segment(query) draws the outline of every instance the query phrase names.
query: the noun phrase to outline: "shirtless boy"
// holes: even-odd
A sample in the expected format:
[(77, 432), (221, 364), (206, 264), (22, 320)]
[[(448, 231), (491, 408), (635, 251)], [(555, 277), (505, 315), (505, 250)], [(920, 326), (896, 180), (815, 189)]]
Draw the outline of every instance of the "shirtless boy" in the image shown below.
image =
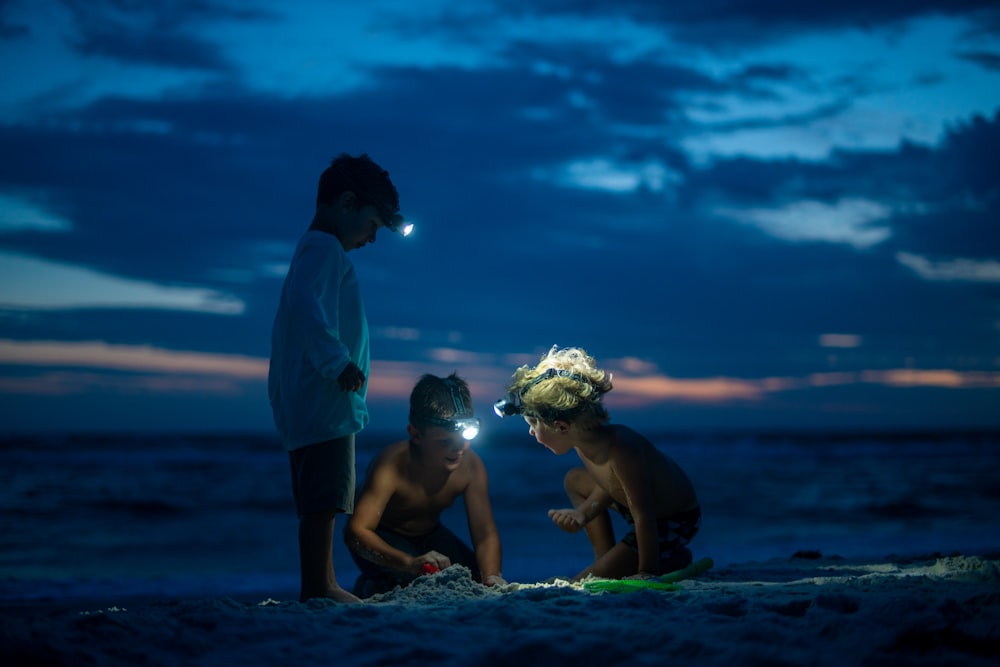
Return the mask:
[[(468, 385), (453, 373), (447, 379), (425, 374), (411, 392), (408, 431), (409, 439), (389, 445), (373, 461), (351, 517), (344, 531), (345, 541), (361, 572), (354, 589), (356, 596), (365, 597), (391, 590), (398, 585), (406, 585), (418, 576), (458, 564), (468, 567), (476, 580), (490, 586), (504, 583), (501, 572), (501, 545), (488, 494), (488, 477), (483, 461), (468, 445), (478, 432), (479, 421), (474, 417)], [(472, 549), (441, 523), (440, 516), (460, 495), (464, 498)]]
[[(522, 366), (515, 372), (507, 395), (494, 405), (498, 416), (521, 414), (538, 442), (559, 456), (574, 449), (584, 466), (570, 469), (563, 482), (572, 507), (547, 512), (555, 524), (567, 532), (585, 531), (594, 550), (594, 561), (574, 578), (581, 579), (589, 575), (607, 578), (650, 577), (685, 567), (693, 560), (686, 546), (700, 528), (701, 511), (693, 486), (682, 468), (638, 433), (625, 425), (610, 424), (608, 414), (600, 400), (612, 387), (610, 378), (582, 348), (551, 349), (535, 367)], [(619, 543), (615, 541), (609, 508), (621, 513), (631, 529)]]

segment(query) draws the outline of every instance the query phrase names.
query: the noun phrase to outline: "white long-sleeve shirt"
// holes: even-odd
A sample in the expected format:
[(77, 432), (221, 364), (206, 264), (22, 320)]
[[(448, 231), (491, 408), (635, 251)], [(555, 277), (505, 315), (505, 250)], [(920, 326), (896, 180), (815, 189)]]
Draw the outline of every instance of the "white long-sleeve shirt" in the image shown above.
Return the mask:
[(339, 240), (333, 235), (318, 231), (308, 231), (302, 238), (297, 247), (284, 283), (272, 333), (272, 347), (268, 382), (269, 396), (276, 426), (286, 451), (359, 432), (369, 421), (366, 403), (367, 383), (357, 392), (344, 392), (336, 379), (352, 360), (368, 378), (370, 365), (369, 330), (355, 270)]

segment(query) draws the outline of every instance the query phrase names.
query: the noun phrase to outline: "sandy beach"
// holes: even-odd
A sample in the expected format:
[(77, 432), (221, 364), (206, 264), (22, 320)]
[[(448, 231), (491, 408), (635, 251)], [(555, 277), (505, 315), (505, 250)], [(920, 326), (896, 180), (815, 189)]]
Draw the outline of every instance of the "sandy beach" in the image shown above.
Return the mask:
[(561, 580), (537, 584), (513, 583), (498, 591), (474, 583), (464, 568), (454, 567), (358, 605), (340, 605), (324, 601), (205, 599), (163, 600), (95, 606), (41, 606), (3, 609), (2, 663), (6, 665), (283, 665), (287, 664), (412, 665), (994, 665), (1000, 651), (1000, 555), (896, 557), (881, 559), (848, 559), (805, 552), (794, 557), (720, 567), (679, 584), (679, 590), (595, 594)]
[[(488, 464), (509, 587), (491, 590), (473, 582), (465, 569), (451, 568), (359, 605), (342, 606), (326, 601), (299, 603), (295, 520), (286, 481), (287, 459), (272, 439), (136, 437), (10, 441), (0, 451), (0, 526), (0, 666), (302, 666), (493, 665), (540, 666), (783, 665), (995, 665), (1000, 657), (1000, 546), (995, 529), (1000, 500), (995, 491), (1000, 465), (996, 436), (692, 439), (662, 437), (657, 440), (696, 480), (706, 519), (692, 546), (695, 559), (713, 558), (715, 567), (666, 591), (597, 593), (552, 578), (578, 573), (592, 557), (584, 536), (555, 529), (545, 510), (565, 502), (560, 480), (573, 460), (548, 455), (520, 435), (483, 441), (479, 450)], [(358, 573), (338, 533), (334, 556), (339, 583), (350, 587)], [(459, 536), (468, 534), (460, 505), (443, 516)], [(361, 448), (360, 471), (378, 447)]]

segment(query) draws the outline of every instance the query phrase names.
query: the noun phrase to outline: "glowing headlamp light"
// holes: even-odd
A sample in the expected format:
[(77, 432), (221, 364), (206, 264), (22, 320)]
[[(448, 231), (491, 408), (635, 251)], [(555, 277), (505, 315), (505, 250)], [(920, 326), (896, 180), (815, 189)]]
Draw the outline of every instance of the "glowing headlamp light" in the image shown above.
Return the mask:
[(402, 215), (398, 214), (393, 214), (386, 223), (386, 227), (395, 232), (399, 233), (406, 238), (413, 230), (414, 224), (404, 219)]
[(442, 427), (455, 432), (459, 432), (464, 440), (472, 440), (479, 434), (480, 428), (480, 419), (473, 417), (462, 417), (454, 419), (448, 419), (432, 417), (423, 417), (422, 421), (433, 425)]

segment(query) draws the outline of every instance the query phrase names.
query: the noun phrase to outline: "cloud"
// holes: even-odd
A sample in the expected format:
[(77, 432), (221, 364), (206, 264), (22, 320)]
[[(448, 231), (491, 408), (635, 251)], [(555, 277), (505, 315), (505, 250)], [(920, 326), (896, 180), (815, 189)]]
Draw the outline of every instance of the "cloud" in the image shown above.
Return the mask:
[(0, 2), (0, 41), (9, 40), (19, 40), (31, 35), (31, 29), (26, 23), (22, 23), (19, 18), (12, 18), (9, 11), (12, 7), (13, 3), (5, 2)]
[(614, 376), (614, 390), (606, 398), (609, 404), (627, 407), (644, 407), (672, 402), (728, 405), (735, 402), (764, 400), (768, 394), (846, 385), (875, 384), (895, 388), (928, 387), (951, 389), (1000, 388), (1000, 372), (958, 371), (947, 369), (916, 370), (912, 369), (889, 369), (885, 370), (866, 370), (858, 372), (816, 373), (800, 377), (770, 377), (755, 379), (724, 377), (679, 379), (660, 374), (624, 377)]
[(826, 333), (819, 336), (819, 346), (827, 348), (842, 348), (847, 349), (860, 347), (862, 343), (862, 336), (850, 334)]
[(438, 363), (447, 364), (457, 364), (474, 366), (484, 364), (488, 364), (493, 361), (494, 355), (487, 353), (481, 353), (453, 348), (434, 348), (427, 351), (427, 357)]
[(895, 257), (899, 263), (911, 269), (923, 279), (934, 282), (969, 282), (996, 283), (1000, 282), (1000, 260), (976, 260), (961, 258), (934, 262), (925, 257), (905, 252), (898, 252)]
[(862, 199), (844, 198), (833, 204), (809, 200), (792, 202), (780, 208), (747, 208), (719, 207), (714, 210), (715, 214), (755, 226), (776, 238), (792, 242), (819, 242), (847, 244), (859, 249), (866, 249), (882, 242), (891, 236), (891, 229), (886, 226), (871, 226), (875, 222), (885, 221), (891, 213), (890, 208), (878, 202)]
[(532, 174), (541, 180), (549, 181), (565, 187), (600, 190), (615, 193), (629, 193), (643, 188), (652, 192), (661, 192), (682, 180), (680, 174), (658, 161), (653, 160), (638, 164), (624, 164), (604, 158), (574, 160), (553, 170), (538, 168)]
[(101, 56), (130, 65), (149, 64), (164, 67), (201, 70), (227, 70), (229, 66), (213, 39), (197, 36), (196, 29), (203, 26), (216, 26), (234, 21), (255, 21), (267, 18), (273, 18), (273, 14), (251, 9), (236, 9), (230, 5), (214, 1), (165, 3), (123, 3), (110, 0), (70, 0), (64, 4), (70, 10), (77, 35), (71, 38), (72, 46), (84, 56)]
[[(404, 401), (421, 372), (470, 374), (487, 400), (502, 389), (516, 365), (537, 362), (537, 354), (501, 356), (500, 349), (532, 349), (541, 341), (575, 341), (623, 360), (614, 396), (652, 406), (683, 401), (753, 410), (774, 392), (864, 383), (858, 373), (912, 357), (922, 368), (946, 368), (956, 358), (989, 370), (995, 359), (995, 315), (988, 290), (957, 284), (943, 291), (936, 280), (990, 282), (999, 242), (994, 154), (1000, 143), (1000, 117), (988, 59), (957, 57), (996, 51), (960, 38), (975, 18), (903, 24), (898, 19), (942, 4), (842, 5), (630, 3), (533, 2), (521, 12), (493, 2), (361, 3), (327, 22), (323, 3), (273, 5), (282, 18), (229, 17), (216, 2), (138, 3), (72, 1), (73, 13), (16, 3), (31, 25), (31, 38), (8, 41), (0, 59), (14, 75), (16, 63), (33, 62), (4, 93), (8, 120), (0, 128), (0, 191), (37, 206), (32, 215), (0, 223), (0, 301), (34, 301), (0, 315), (0, 339), (110, 340), (167, 350), (238, 353), (261, 362), (287, 261), (312, 212), (316, 177), (336, 151), (369, 152), (389, 169), (420, 232), (404, 244), (390, 238), (351, 257), (361, 281), (373, 336), (372, 400)], [(197, 375), (128, 371), (178, 387)], [(710, 165), (688, 151), (690, 138), (704, 139)], [(698, 49), (676, 48), (677, 40), (701, 33)], [(876, 17), (864, 30), (853, 29), (859, 17)], [(88, 55), (67, 52), (67, 38)]]
[(0, 376), (0, 394), (46, 396), (84, 396), (109, 391), (121, 394), (245, 396), (248, 392), (244, 379), (224, 376), (185, 375), (181, 376), (136, 374), (125, 375), (110, 373), (67, 371), (58, 371), (25, 376)]
[(268, 360), (246, 356), (170, 350), (144, 345), (117, 345), (99, 341), (81, 342), (51, 341), (18, 341), (0, 338), (0, 364), (21, 366), (64, 367), (78, 367), (95, 369), (172, 374), (205, 375), (246, 379), (262, 379), (267, 377)]
[(736, 400), (759, 400), (764, 396), (765, 389), (760, 382), (725, 377), (689, 379), (678, 379), (660, 375), (642, 377), (613, 377), (614, 389), (607, 399), (608, 404), (633, 407), (675, 401), (705, 403), (724, 403)]
[(837, 3), (805, 2), (793, 4), (755, 0), (715, 0), (693, 3), (651, 2), (647, 0), (627, 0), (599, 5), (579, 0), (549, 0), (545, 3), (534, 0), (512, 0), (502, 4), (507, 13), (524, 12), (557, 16), (586, 16), (596, 22), (618, 15), (628, 16), (636, 23), (652, 29), (669, 29), (675, 39), (702, 47), (728, 48), (769, 40), (779, 40), (784, 36), (810, 35), (833, 28), (858, 27), (869, 29), (901, 23), (909, 19), (926, 15), (950, 15), (982, 9), (985, 13), (995, 9), (995, 3), (983, 0), (954, 3), (947, 0), (929, 0), (918, 2), (870, 2), (855, 0)]
[(48, 232), (68, 232), (74, 227), (70, 221), (22, 197), (0, 194), (0, 235), (7, 233), (27, 231)]
[(421, 333), (419, 329), (412, 327), (406, 327), (380, 326), (378, 327), (372, 327), (372, 336), (376, 338), (391, 340), (418, 341), (421, 337)]
[(1000, 71), (1000, 53), (996, 52), (977, 51), (959, 52), (958, 57), (977, 64), (990, 71)]
[[(46, 396), (84, 395), (110, 391), (123, 394), (245, 396), (251, 393), (262, 394), (267, 375), (268, 359), (256, 357), (169, 350), (151, 346), (119, 345), (101, 342), (17, 341), (0, 339), (0, 366), (27, 368), (27, 373), (0, 375), (0, 394)], [(897, 389), (924, 387), (952, 390), (1000, 388), (1000, 372), (898, 369), (812, 374), (800, 377), (738, 378), (734, 377), (674, 378), (655, 371), (648, 363), (625, 357), (620, 366), (651, 371), (643, 375), (615, 372), (613, 391), (605, 398), (609, 406), (624, 408), (646, 408), (671, 404), (727, 405), (764, 402), (771, 394), (851, 385), (874, 384)], [(496, 365), (496, 359), (476, 354), (451, 354), (432, 362), (373, 360), (368, 395), (369, 401), (405, 404), (417, 379), (427, 372), (443, 377), (455, 371), (468, 381), (475, 403), (485, 409), (501, 393), (509, 378), (511, 365)], [(505, 361), (521, 361), (521, 355), (503, 357)], [(31, 369), (56, 369), (33, 373)]]
[(87, 268), (0, 251), (0, 309), (32, 310), (97, 309), (158, 309), (191, 311), (222, 315), (238, 315), (244, 312), (245, 304), (236, 297), (206, 288), (165, 286), (143, 281), (126, 279), (101, 273)]
[(995, 388), (1000, 387), (1000, 373), (979, 371), (975, 372), (962, 372), (949, 369), (892, 369), (881, 371), (864, 371), (859, 375), (864, 382), (899, 387), (938, 387), (959, 389), (964, 388)]

